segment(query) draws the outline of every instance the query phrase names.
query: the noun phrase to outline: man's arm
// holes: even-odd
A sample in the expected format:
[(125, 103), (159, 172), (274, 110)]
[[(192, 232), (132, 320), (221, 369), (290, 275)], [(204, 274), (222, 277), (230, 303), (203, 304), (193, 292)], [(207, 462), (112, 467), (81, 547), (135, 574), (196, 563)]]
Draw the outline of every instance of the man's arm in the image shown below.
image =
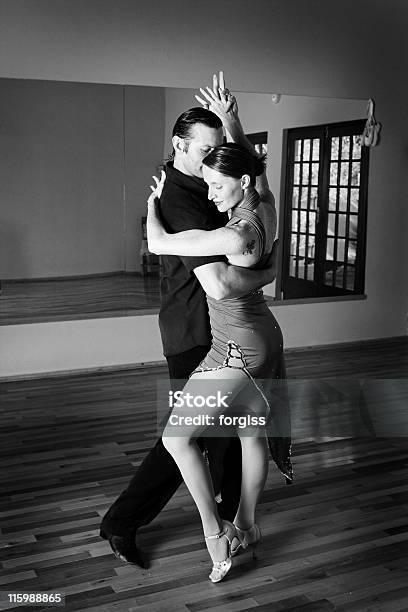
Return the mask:
[(205, 292), (211, 297), (217, 300), (239, 297), (249, 292), (260, 288), (274, 281), (276, 277), (277, 267), (278, 240), (273, 244), (273, 249), (264, 269), (258, 270), (229, 265), (224, 262), (217, 262), (211, 263), (194, 268), (194, 272)]

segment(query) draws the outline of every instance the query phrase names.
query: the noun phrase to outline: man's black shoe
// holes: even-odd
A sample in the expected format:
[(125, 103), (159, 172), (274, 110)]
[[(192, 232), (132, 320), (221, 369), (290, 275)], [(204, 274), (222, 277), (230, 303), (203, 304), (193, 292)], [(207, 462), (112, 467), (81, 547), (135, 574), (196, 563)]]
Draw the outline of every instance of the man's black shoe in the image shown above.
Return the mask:
[(126, 563), (138, 566), (145, 569), (149, 566), (148, 565), (140, 549), (136, 545), (135, 541), (127, 537), (111, 535), (108, 539), (113, 552), (117, 558)]

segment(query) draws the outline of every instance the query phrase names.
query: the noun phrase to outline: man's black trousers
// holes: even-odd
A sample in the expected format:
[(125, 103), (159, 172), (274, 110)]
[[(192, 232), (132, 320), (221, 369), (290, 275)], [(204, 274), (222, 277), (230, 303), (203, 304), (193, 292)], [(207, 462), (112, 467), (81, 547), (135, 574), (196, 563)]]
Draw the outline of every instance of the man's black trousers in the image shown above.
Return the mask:
[[(182, 478), (178, 468), (172, 457), (164, 447), (161, 438), (149, 452), (126, 488), (109, 509), (103, 518), (100, 529), (100, 535), (106, 539), (113, 535), (133, 537), (138, 528), (151, 522), (168, 502), (182, 482)], [(219, 513), (222, 519), (233, 520), (239, 503), (241, 483), (241, 446), (238, 437), (228, 438), (218, 438), (214, 437), (198, 440), (201, 449), (206, 448), (209, 466), (216, 492), (221, 491), (222, 502), (218, 504)], [(178, 355), (167, 357), (170, 379), (187, 379), (209, 351), (210, 346), (199, 346)]]

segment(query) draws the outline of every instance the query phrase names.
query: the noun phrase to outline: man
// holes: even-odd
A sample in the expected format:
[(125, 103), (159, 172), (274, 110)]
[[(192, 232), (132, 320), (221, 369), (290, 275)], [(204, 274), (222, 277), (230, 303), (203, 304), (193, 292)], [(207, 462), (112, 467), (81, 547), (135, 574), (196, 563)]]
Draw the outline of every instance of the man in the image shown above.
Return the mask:
[[(213, 296), (215, 291), (218, 299), (239, 296), (274, 280), (274, 267), (257, 271), (228, 265), (224, 256), (194, 257), (162, 256), (161, 305), (159, 322), (164, 351), (171, 379), (178, 380), (187, 379), (209, 351), (212, 342), (205, 293), (205, 289), (211, 285)], [(213, 113), (202, 107), (187, 110), (177, 120), (173, 130), (173, 160), (166, 164), (166, 180), (160, 201), (160, 212), (167, 231), (176, 232), (194, 228), (210, 230), (226, 225), (228, 218), (219, 212), (207, 198), (207, 187), (202, 178), (202, 159), (215, 147), (223, 142), (222, 121)], [(127, 487), (110, 508), (102, 520), (100, 534), (104, 539), (108, 539), (114, 553), (124, 561), (145, 567), (146, 563), (135, 541), (137, 529), (153, 520), (169, 500), (182, 482), (182, 477), (174, 461), (159, 439), (140, 466)], [(215, 489), (218, 494), (220, 517), (233, 521), (240, 498), (241, 466), (241, 450), (238, 438), (205, 438), (200, 447), (206, 454)]]

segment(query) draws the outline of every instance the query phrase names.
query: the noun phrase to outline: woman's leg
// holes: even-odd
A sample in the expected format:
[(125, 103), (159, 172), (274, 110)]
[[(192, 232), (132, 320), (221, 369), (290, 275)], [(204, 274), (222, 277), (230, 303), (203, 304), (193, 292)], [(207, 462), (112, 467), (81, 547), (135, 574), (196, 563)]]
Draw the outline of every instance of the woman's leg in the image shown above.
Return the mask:
[[(196, 373), (189, 380), (183, 390), (183, 397), (196, 397), (201, 396), (211, 399), (205, 408), (193, 407), (188, 409), (184, 407), (174, 408), (171, 416), (163, 434), (163, 444), (170, 453), (177, 464), (185, 482), (199, 510), (205, 536), (218, 534), (222, 529), (222, 523), (219, 517), (212, 484), (207, 464), (196, 442), (196, 438), (201, 435), (206, 427), (203, 423), (192, 425), (185, 425), (185, 418), (203, 415), (207, 420), (209, 433), (216, 428), (219, 414), (229, 413), (225, 403), (230, 406), (234, 399), (250, 382), (246, 374), (241, 369), (221, 368), (216, 370)], [(228, 544), (226, 540), (207, 540), (209, 551), (214, 561), (223, 561), (228, 555)]]
[(256, 436), (255, 432), (253, 436), (240, 436), (242, 448), (242, 471), (241, 494), (240, 501), (236, 516), (233, 523), (242, 530), (250, 529), (255, 524), (255, 510), (260, 495), (264, 488), (268, 472), (268, 453), (267, 440), (265, 434)]
[(233, 523), (242, 530), (247, 530), (255, 524), (255, 510), (260, 495), (264, 488), (269, 468), (268, 457), (268, 445), (265, 426), (269, 413), (269, 403), (262, 383), (253, 379), (244, 388), (236, 399), (236, 403), (251, 422), (246, 427), (237, 429), (241, 444), (242, 452), (242, 474), (240, 503)]

